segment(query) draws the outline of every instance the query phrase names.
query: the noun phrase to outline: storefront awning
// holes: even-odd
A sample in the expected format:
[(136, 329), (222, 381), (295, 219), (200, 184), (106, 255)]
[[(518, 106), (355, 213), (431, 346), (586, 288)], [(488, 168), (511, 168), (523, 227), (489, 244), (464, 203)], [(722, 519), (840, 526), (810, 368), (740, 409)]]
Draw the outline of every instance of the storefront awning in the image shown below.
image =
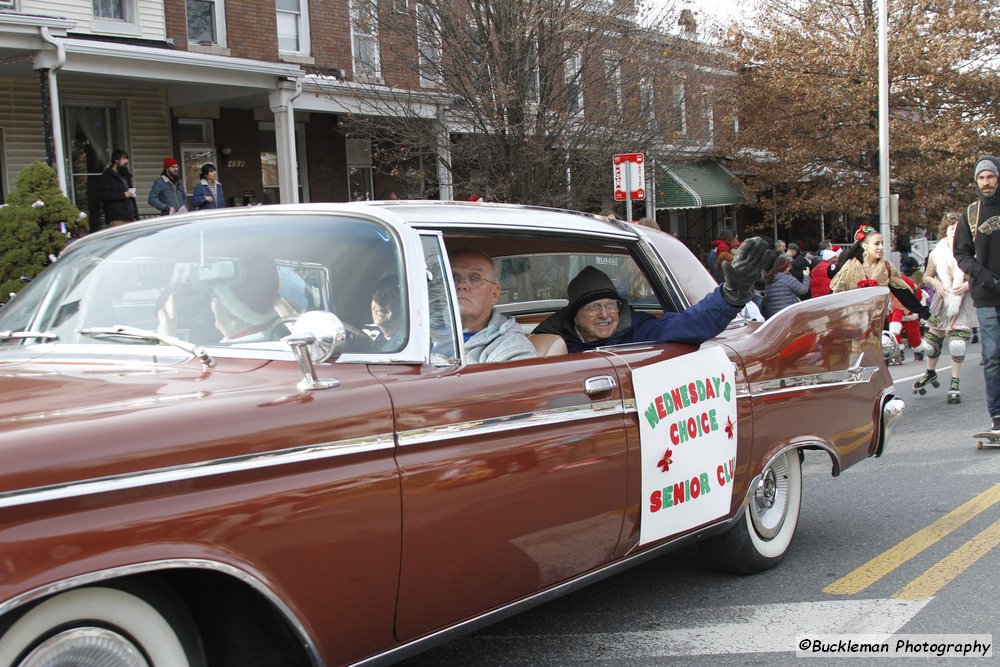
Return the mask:
[(681, 209), (715, 207), (746, 203), (741, 191), (734, 184), (736, 176), (717, 161), (706, 161), (681, 166), (670, 169), (660, 168), (657, 173), (656, 196), (656, 209)]

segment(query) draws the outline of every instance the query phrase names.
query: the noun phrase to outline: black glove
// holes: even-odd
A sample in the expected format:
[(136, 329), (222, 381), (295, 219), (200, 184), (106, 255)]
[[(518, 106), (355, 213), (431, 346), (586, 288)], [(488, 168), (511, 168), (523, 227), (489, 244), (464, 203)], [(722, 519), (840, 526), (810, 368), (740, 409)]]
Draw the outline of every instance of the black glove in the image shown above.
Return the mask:
[(726, 302), (736, 308), (741, 308), (750, 300), (754, 284), (760, 277), (765, 263), (770, 256), (767, 241), (760, 237), (754, 237), (741, 242), (732, 261), (723, 261), (724, 280), (721, 289), (721, 294)]
[(988, 286), (991, 290), (995, 292), (1000, 293), (1000, 277), (994, 274), (990, 276)]

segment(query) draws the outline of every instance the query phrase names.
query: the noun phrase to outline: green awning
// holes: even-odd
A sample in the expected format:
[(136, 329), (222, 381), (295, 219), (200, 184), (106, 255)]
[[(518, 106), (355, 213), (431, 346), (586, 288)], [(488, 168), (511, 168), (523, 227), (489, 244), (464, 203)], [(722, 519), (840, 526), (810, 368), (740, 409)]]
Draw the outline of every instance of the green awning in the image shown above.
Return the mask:
[(735, 184), (736, 176), (717, 161), (706, 161), (670, 168), (658, 168), (656, 178), (656, 209), (680, 209), (714, 207), (746, 203), (741, 191)]

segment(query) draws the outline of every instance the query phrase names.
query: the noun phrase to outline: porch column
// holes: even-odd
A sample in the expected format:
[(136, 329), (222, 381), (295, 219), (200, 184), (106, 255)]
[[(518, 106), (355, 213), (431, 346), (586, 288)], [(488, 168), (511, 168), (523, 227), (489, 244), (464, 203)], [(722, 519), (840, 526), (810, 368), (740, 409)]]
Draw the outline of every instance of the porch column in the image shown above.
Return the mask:
[(46, 150), (46, 163), (55, 170), (60, 189), (64, 195), (70, 196), (67, 176), (63, 130), (61, 121), (60, 104), (56, 72), (66, 63), (66, 54), (64, 44), (50, 35), (47, 27), (40, 27), (40, 37), (55, 48), (51, 50), (47, 49), (35, 53), (33, 68), (38, 71), (43, 117), (43, 127)]
[(293, 102), (301, 93), (301, 82), (297, 79), (293, 80), (283, 79), (276, 90), (271, 91), (269, 95), (269, 104), (274, 117), (278, 162), (279, 196), (280, 203), (298, 203), (298, 177), (294, 112)]

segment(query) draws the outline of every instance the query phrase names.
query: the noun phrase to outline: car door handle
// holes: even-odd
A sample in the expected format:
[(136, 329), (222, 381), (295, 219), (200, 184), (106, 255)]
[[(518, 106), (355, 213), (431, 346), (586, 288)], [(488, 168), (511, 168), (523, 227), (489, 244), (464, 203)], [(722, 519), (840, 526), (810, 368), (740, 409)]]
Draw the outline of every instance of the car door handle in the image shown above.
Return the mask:
[(588, 395), (601, 394), (613, 390), (617, 385), (616, 381), (613, 377), (604, 375), (588, 378), (585, 383), (585, 390)]

